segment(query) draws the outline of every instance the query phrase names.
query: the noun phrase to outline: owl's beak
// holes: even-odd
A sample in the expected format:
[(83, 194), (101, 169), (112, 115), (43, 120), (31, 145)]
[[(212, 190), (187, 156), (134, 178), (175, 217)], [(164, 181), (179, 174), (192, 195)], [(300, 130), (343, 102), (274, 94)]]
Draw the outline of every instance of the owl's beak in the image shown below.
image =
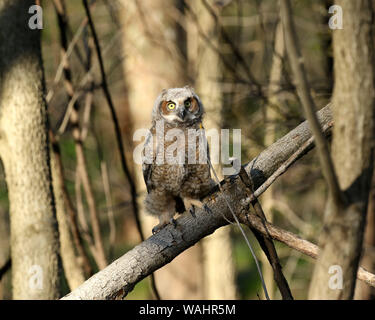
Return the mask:
[(185, 108), (181, 108), (178, 113), (178, 117), (182, 120), (184, 120), (185, 116), (186, 116), (186, 112)]

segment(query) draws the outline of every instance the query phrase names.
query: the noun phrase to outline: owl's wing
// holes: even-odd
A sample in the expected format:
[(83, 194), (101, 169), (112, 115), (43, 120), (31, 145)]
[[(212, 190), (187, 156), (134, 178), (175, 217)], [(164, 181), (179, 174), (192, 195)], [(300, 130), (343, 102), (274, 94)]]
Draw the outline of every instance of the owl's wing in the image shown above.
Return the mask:
[(149, 194), (152, 189), (151, 176), (152, 168), (152, 164), (143, 164), (142, 166), (143, 174), (147, 190), (147, 191)]
[[(153, 144), (152, 134), (150, 131), (146, 138), (143, 149), (143, 159), (142, 168), (144, 179), (148, 194), (153, 188), (152, 182), (151, 178), (153, 165), (155, 158), (155, 154)], [(152, 151), (152, 154), (148, 153), (147, 155), (146, 152)]]

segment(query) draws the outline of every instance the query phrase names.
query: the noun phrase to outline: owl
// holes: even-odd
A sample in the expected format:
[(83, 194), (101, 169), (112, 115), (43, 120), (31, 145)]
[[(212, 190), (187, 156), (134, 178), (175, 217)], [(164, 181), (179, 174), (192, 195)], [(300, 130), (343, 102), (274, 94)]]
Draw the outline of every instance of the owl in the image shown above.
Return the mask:
[(142, 164), (143, 174), (147, 189), (147, 195), (144, 202), (146, 211), (152, 215), (159, 217), (159, 224), (153, 228), (152, 232), (156, 233), (170, 223), (176, 224), (174, 217), (176, 213), (182, 213), (188, 210), (194, 217), (195, 207), (208, 209), (200, 200), (215, 185), (211, 178), (208, 157), (208, 146), (202, 123), (204, 112), (203, 104), (197, 95), (191, 87), (186, 86), (182, 88), (173, 88), (163, 90), (154, 103), (152, 114), (152, 126), (144, 145), (144, 152), (149, 149), (149, 157), (145, 156)]

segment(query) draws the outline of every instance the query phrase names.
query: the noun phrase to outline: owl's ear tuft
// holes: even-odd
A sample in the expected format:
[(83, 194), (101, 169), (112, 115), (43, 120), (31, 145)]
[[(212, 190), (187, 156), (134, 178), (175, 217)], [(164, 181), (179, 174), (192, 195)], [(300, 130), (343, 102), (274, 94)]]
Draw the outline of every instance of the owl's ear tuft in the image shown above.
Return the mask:
[(160, 96), (162, 96), (162, 97), (166, 94), (168, 90), (166, 89), (162, 89)]
[(189, 85), (185, 85), (184, 88), (186, 89), (190, 89), (188, 90), (194, 91), (194, 88), (193, 87)]

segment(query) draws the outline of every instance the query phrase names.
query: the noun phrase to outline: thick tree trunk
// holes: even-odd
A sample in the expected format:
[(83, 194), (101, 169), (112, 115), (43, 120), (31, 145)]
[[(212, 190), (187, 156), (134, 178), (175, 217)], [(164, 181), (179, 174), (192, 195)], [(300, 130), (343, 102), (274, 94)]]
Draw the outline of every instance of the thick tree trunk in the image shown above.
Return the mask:
[(46, 105), (43, 98), (44, 90), (44, 83), (40, 44), (40, 30), (29, 30), (28, 23), (30, 16), (28, 13), (29, 7), (35, 3), (31, 0), (0, 0), (0, 153), (4, 166), (9, 194), (10, 210), (12, 273), (13, 297), (17, 299), (56, 299), (59, 295), (58, 235), (52, 188), (48, 146)]
[(335, 83), (332, 105), (334, 122), (332, 149), (333, 160), (340, 187), (344, 193), (345, 203), (334, 203), (331, 194), (326, 210), (320, 244), (322, 249), (315, 267), (310, 287), (309, 299), (352, 299), (354, 291), (356, 275), (361, 252), (368, 197), (373, 167), (374, 117), (375, 108), (374, 101), (375, 94), (374, 83), (373, 11), (370, 0), (342, 0), (335, 3), (343, 8), (343, 30), (333, 30), (333, 36)]

